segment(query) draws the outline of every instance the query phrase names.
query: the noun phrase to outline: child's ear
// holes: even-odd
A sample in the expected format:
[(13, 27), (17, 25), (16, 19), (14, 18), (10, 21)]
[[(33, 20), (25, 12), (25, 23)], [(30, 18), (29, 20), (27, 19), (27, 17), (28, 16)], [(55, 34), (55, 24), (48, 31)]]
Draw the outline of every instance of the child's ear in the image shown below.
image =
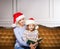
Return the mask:
[(35, 29), (38, 29), (39, 28), (38, 24), (36, 27), (35, 25)]

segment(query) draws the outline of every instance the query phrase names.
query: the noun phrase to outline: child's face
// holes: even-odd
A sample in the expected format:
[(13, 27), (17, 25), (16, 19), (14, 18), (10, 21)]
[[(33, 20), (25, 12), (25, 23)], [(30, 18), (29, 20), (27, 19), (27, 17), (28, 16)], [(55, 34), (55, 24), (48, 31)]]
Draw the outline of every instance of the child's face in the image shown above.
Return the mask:
[(29, 24), (28, 28), (29, 28), (30, 31), (33, 31), (35, 27), (35, 25), (33, 24)]
[(25, 19), (23, 18), (20, 20), (19, 20), (18, 24), (22, 26), (25, 24)]

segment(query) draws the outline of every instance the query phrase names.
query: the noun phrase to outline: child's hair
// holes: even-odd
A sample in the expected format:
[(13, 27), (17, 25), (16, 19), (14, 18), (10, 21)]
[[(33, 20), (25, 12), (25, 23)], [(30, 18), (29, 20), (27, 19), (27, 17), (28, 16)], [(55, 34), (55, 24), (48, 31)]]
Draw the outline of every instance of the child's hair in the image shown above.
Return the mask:
[[(27, 25), (26, 30), (29, 30), (29, 25)], [(36, 30), (35, 29), (35, 25), (34, 24), (34, 29), (32, 31)]]

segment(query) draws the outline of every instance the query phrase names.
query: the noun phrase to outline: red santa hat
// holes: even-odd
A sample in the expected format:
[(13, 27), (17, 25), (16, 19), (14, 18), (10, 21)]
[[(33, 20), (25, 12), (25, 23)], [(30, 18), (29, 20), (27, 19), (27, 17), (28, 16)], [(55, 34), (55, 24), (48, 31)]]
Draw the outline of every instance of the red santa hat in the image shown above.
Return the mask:
[(38, 29), (39, 28), (36, 24), (35, 21), (35, 19), (33, 18), (28, 18), (30, 19), (26, 20), (26, 25), (33, 24), (35, 24), (36, 25), (35, 29)]
[(33, 24), (35, 24), (35, 19), (33, 18), (28, 18), (30, 19), (26, 20), (26, 25)]
[(18, 24), (15, 24), (20, 20), (26, 16), (22, 15), (24, 14), (20, 12), (15, 12), (17, 13), (13, 14), (13, 23), (12, 27), (14, 27)]

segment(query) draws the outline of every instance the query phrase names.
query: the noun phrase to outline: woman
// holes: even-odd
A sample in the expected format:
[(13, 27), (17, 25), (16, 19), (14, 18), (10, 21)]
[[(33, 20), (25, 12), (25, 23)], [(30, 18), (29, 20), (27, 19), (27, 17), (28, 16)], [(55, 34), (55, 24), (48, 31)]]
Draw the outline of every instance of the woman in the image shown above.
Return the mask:
[(31, 44), (29, 45), (24, 42), (22, 38), (23, 37), (23, 33), (24, 33), (26, 27), (25, 24), (25, 16), (22, 14), (24, 13), (18, 12), (13, 15), (14, 19), (14, 25), (13, 23), (14, 31), (14, 32), (16, 39), (15, 47), (13, 48), (18, 49), (31, 49), (29, 48), (34, 49), (35, 49), (33, 44)]

